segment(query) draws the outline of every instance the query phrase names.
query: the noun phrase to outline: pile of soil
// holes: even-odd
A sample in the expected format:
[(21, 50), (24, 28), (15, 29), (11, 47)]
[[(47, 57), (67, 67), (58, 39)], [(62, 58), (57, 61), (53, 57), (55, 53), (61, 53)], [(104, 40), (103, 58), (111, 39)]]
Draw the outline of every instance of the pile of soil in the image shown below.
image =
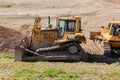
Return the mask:
[(0, 26), (0, 52), (3, 53), (13, 53), (14, 51), (14, 47), (18, 44), (22, 37), (22, 34), (21, 33), (10, 28), (5, 28), (7, 27)]

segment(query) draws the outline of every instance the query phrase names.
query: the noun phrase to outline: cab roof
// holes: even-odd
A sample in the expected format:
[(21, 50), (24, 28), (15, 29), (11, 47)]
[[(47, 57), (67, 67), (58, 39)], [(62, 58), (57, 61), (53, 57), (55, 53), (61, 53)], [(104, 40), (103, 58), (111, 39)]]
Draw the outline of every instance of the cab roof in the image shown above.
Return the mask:
[(113, 21), (110, 23), (115, 24), (120, 24), (120, 21)]
[(78, 20), (76, 19), (81, 20), (81, 17), (77, 17), (73, 16), (71, 17), (59, 17), (60, 20)]

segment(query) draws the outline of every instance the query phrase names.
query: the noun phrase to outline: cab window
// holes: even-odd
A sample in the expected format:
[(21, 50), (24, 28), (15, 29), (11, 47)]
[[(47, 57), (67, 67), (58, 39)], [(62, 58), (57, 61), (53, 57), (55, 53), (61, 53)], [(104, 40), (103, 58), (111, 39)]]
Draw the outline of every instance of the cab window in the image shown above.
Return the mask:
[(80, 32), (81, 30), (82, 32), (81, 26), (81, 22), (80, 20), (78, 24), (79, 28), (78, 26)]
[(74, 31), (75, 29), (75, 21), (66, 21), (67, 27), (66, 25), (66, 30), (69, 31)]
[(120, 24), (113, 24), (112, 27), (111, 31), (111, 35), (116, 36), (120, 35)]

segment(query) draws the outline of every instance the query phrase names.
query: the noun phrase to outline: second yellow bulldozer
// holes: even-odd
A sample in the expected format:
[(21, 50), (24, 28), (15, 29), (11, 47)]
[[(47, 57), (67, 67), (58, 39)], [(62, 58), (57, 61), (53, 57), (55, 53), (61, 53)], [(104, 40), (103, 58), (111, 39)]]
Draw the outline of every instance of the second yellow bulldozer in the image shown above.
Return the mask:
[(31, 31), (31, 33), (29, 37), (25, 37), (20, 43), (20, 44), (15, 47), (15, 61), (26, 61), (36, 60), (34, 61), (41, 60), (72, 60), (79, 61), (81, 60), (86, 61), (87, 59), (87, 55), (82, 48), (80, 44), (82, 43), (86, 43), (86, 40), (84, 34), (82, 33), (81, 26), (81, 18), (79, 17), (65, 17), (63, 18), (61, 17), (57, 19), (57, 27), (53, 28), (51, 24), (50, 23), (50, 17), (48, 17), (48, 27), (44, 28), (41, 27), (40, 23), (42, 19), (40, 17), (36, 17), (35, 20), (34, 25)]
[(115, 53), (120, 54), (120, 22), (116, 21), (113, 21), (110, 23), (109, 24), (106, 28), (106, 26), (102, 26), (102, 28), (101, 32), (92, 32), (90, 33), (90, 37), (93, 41), (94, 39), (94, 41), (101, 50), (104, 55), (106, 56), (110, 56), (111, 53)]

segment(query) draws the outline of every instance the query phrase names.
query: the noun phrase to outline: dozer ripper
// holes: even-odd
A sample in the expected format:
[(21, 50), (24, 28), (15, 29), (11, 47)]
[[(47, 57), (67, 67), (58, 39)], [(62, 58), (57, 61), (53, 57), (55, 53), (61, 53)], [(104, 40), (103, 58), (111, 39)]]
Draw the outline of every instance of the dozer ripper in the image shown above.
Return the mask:
[(114, 21), (113, 21), (110, 23), (109, 24), (107, 27), (103, 26), (102, 25), (102, 29), (101, 32), (92, 32), (90, 33), (90, 37), (97, 45), (101, 50), (103, 54), (103, 55), (108, 56), (109, 56), (113, 53), (115, 53), (120, 54), (120, 22)]
[(31, 61), (48, 60), (53, 60), (51, 61), (58, 60), (63, 60), (82, 61), (86, 61), (87, 59), (87, 55), (84, 51), (80, 44), (82, 43), (86, 43), (86, 40), (84, 34), (82, 33), (81, 26), (81, 18), (79, 17), (63, 17), (57, 18), (56, 22), (57, 26), (58, 27), (53, 28), (51, 24), (50, 23), (50, 17), (48, 17), (48, 27), (44, 28), (42, 28), (40, 24), (41, 20), (42, 19), (39, 17), (35, 18), (35, 19), (34, 25), (31, 31), (31, 33), (29, 37), (25, 37), (20, 43), (20, 44), (15, 47), (15, 61)]

